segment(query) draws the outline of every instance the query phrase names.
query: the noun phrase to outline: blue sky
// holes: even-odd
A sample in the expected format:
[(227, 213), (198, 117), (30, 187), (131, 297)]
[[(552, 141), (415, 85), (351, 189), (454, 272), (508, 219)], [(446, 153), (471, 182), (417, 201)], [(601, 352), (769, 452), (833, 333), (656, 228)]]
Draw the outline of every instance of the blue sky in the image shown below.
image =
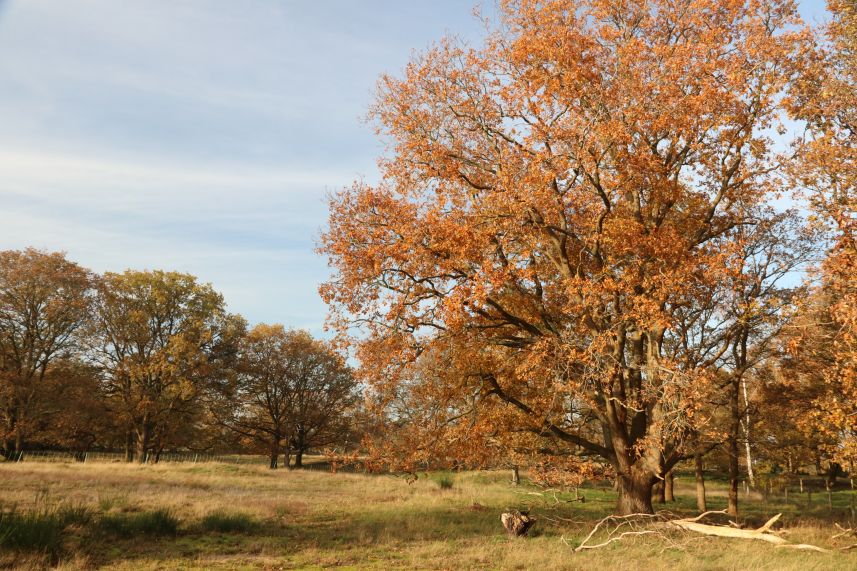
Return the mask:
[[(99, 272), (157, 268), (191, 272), (223, 293), (231, 311), (242, 313), (251, 322), (278, 322), (320, 333), (326, 310), (316, 290), (328, 274), (325, 260), (314, 253), (315, 240), (326, 222), (325, 194), (361, 177), (373, 179), (382, 144), (363, 120), (378, 75), (401, 70), (415, 51), (448, 33), (477, 41), (483, 27), (472, 15), (473, 2), (463, 0), (0, 0), (0, 249), (33, 247), (67, 251), (70, 258)], [(824, 16), (821, 0), (801, 1), (804, 17), (816, 21)]]

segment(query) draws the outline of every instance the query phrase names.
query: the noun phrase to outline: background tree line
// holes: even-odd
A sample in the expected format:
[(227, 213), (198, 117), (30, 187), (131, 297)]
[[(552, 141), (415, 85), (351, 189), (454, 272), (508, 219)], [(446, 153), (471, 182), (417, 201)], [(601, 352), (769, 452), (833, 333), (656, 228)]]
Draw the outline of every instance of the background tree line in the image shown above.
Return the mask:
[(0, 252), (0, 442), (7, 458), (29, 447), (58, 448), (82, 451), (97, 449), (124, 449), (127, 461), (156, 461), (163, 451), (182, 450), (271, 453), (271, 468), (277, 467), (279, 454), (294, 452), (298, 467), (306, 450), (345, 446), (358, 441), (359, 390), (350, 368), (330, 344), (312, 338), (307, 332), (287, 330), (282, 326), (259, 325), (249, 330), (242, 316), (227, 313), (222, 295), (189, 274), (161, 271), (133, 271), (97, 275), (59, 254), (28, 249)]

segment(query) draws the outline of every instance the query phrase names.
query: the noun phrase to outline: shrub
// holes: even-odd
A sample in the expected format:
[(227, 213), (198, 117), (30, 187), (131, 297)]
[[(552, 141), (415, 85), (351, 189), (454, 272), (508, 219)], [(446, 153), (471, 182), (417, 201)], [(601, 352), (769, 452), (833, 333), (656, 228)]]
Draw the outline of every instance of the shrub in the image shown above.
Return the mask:
[(167, 510), (162, 509), (151, 512), (142, 512), (104, 515), (98, 522), (98, 529), (104, 533), (121, 537), (129, 537), (140, 534), (153, 535), (176, 535), (178, 527), (178, 520)]
[(247, 514), (235, 512), (226, 512), (222, 510), (218, 510), (208, 514), (202, 519), (201, 526), (205, 531), (225, 533), (248, 533), (252, 531), (257, 527), (257, 523)]
[(453, 488), (453, 481), (452, 477), (444, 475), (437, 479), (437, 484), (441, 490), (448, 490)]

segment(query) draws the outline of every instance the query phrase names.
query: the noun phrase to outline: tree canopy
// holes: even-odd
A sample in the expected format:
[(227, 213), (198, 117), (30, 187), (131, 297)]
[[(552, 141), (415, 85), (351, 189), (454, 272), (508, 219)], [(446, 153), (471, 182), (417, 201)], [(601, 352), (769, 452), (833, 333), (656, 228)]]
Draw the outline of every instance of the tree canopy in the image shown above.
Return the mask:
[[(363, 373), (382, 402), (413, 376), (414, 364), (429, 357), (443, 364), (436, 377), (434, 435), (424, 434), (422, 444), (459, 442), (461, 429), (495, 439), (523, 431), (540, 436), (531, 453), (547, 445), (605, 458), (620, 481), (619, 513), (650, 512), (651, 485), (686, 452), (688, 440), (701, 420), (700, 408), (720, 386), (711, 368), (732, 344), (727, 343), (700, 360), (698, 339), (680, 338), (678, 325), (682, 316), (728, 300), (729, 277), (741, 272), (749, 226), (765, 227), (778, 215), (770, 205), (782, 192), (777, 172), (784, 158), (775, 152), (770, 133), (783, 128), (792, 83), (812, 46), (791, 1), (631, 1), (508, 0), (501, 3), (501, 21), (482, 47), (473, 48), (448, 39), (414, 59), (401, 78), (383, 77), (372, 113), (391, 150), (380, 162), (382, 177), (377, 185), (358, 183), (332, 197), (329, 228), (320, 247), (338, 273), (321, 288), (341, 332), (358, 325), (361, 336), (355, 342)], [(735, 318), (721, 304), (708, 326), (735, 333)], [(469, 440), (477, 458), (480, 439)]]

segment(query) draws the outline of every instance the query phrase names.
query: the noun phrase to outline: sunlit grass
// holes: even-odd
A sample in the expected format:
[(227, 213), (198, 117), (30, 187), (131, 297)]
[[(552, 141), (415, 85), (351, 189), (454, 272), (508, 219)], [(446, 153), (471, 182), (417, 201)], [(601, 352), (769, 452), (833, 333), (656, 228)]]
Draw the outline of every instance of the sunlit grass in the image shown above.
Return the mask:
[[(154, 466), (31, 464), (0, 465), (0, 493), (6, 512), (24, 513), (39, 495), (52, 498), (56, 506), (72, 506), (79, 512), (59, 524), (59, 549), (52, 551), (65, 570), (101, 567), (120, 569), (231, 569), (333, 567), (401, 569), (448, 568), (593, 569), (617, 566), (627, 569), (821, 569), (828, 570), (857, 568), (857, 554), (796, 552), (749, 541), (706, 538), (693, 542), (680, 551), (651, 538), (630, 539), (595, 551), (575, 554), (573, 550), (598, 519), (612, 512), (616, 495), (608, 486), (587, 486), (579, 491), (585, 502), (576, 501), (574, 492), (547, 492), (526, 484), (511, 486), (507, 472), (475, 472), (422, 474), (414, 481), (387, 475), (335, 474), (313, 471), (271, 471), (259, 466), (212, 464)], [(789, 540), (837, 548), (848, 541), (831, 541), (834, 520), (849, 526), (851, 491), (833, 492), (833, 508), (828, 507), (826, 494), (813, 493), (813, 506), (807, 506), (807, 495), (791, 494), (787, 502), (780, 496), (741, 495), (742, 518), (749, 524), (781, 511)], [(506, 509), (530, 510), (538, 519), (532, 537), (522, 540), (507, 539), (498, 517)], [(51, 558), (39, 551), (6, 547), (0, 557), (0, 568), (40, 569)], [(695, 514), (693, 478), (679, 477), (676, 483), (677, 502), (657, 507), (679, 514)], [(726, 496), (723, 482), (710, 481), (710, 509), (725, 508)]]

